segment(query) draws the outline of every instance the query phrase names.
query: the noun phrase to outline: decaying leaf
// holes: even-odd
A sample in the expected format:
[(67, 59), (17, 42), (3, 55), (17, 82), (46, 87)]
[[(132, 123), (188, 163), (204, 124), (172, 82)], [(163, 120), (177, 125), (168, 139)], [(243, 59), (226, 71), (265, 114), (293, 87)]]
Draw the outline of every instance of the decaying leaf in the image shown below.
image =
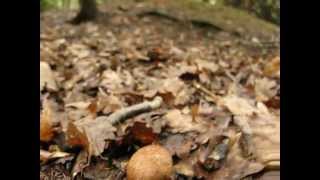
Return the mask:
[(58, 152), (51, 152), (43, 150), (40, 149), (40, 161), (45, 162), (52, 159), (62, 158), (70, 156), (70, 154), (68, 153), (62, 152), (56, 151)]
[(254, 144), (255, 148), (255, 152), (257, 160), (258, 161), (262, 163), (266, 163), (272, 161), (279, 161), (280, 159), (280, 117), (276, 116), (272, 116), (266, 117), (267, 116), (263, 117), (259, 117), (254, 119), (248, 122), (252, 130), (252, 140)]
[(197, 64), (199, 70), (201, 71), (206, 70), (210, 72), (214, 72), (213, 73), (217, 71), (218, 71), (219, 67), (218, 65), (213, 62), (211, 62), (199, 59), (196, 59), (195, 61)]
[(193, 122), (192, 119), (191, 115), (187, 115), (183, 114), (182, 113), (180, 110), (176, 109), (172, 110), (170, 110), (164, 117), (164, 118), (167, 122), (168, 126), (170, 127), (170, 131), (174, 133), (183, 133), (192, 131), (199, 132), (203, 132), (207, 129), (205, 124), (201, 122)]
[(55, 91), (58, 90), (57, 84), (56, 83), (55, 78), (51, 69), (48, 63), (41, 61), (40, 62), (40, 91), (41, 91), (46, 87), (47, 89)]
[(113, 92), (117, 92), (119, 90), (123, 88), (123, 84), (122, 86), (123, 81), (117, 72), (111, 70), (107, 70), (103, 72), (101, 84), (108, 89)]
[(42, 103), (43, 108), (42, 111), (40, 115), (40, 141), (48, 142), (49, 141), (54, 137), (55, 133), (55, 126), (58, 122), (57, 117), (58, 116), (55, 111), (53, 105), (54, 107), (53, 102), (52, 103), (49, 99), (45, 98)]
[(101, 110), (104, 114), (108, 114), (120, 109), (124, 106), (123, 102), (120, 101), (119, 97), (112, 95), (107, 96), (105, 95), (101, 95), (101, 97), (99, 98), (97, 103), (98, 107), (97, 107), (100, 112)]
[(78, 155), (73, 166), (71, 174), (73, 179), (81, 172), (82, 172), (85, 167), (89, 166), (90, 162), (90, 157), (87, 151), (85, 150), (81, 150)]
[(159, 91), (161, 93), (172, 93), (173, 96), (177, 96), (178, 94), (182, 89), (184, 85), (184, 82), (177, 78), (170, 78), (163, 80), (163, 82), (161, 84)]
[(227, 156), (227, 158), (225, 162), (221, 168), (217, 171), (209, 175), (209, 179), (224, 179), (237, 180), (245, 177), (249, 175), (257, 173), (263, 170), (264, 166), (263, 164), (253, 161), (251, 161), (247, 159), (242, 157), (242, 153), (240, 148), (239, 146), (239, 142), (236, 142), (231, 148)]
[(174, 169), (177, 174), (186, 175), (184, 176), (193, 177), (194, 175), (194, 171), (192, 163), (187, 160), (183, 160), (181, 161), (175, 165), (174, 164)]
[(275, 57), (270, 61), (266, 64), (263, 71), (265, 75), (272, 77), (278, 77), (279, 79), (280, 75), (280, 56), (277, 56)]
[(164, 145), (169, 151), (172, 155), (176, 155), (180, 158), (182, 158), (187, 157), (192, 148), (194, 144), (193, 140), (188, 138), (188, 139), (184, 136), (180, 134), (176, 134), (171, 136), (163, 142)]
[(137, 122), (135, 122), (133, 126), (130, 130), (132, 135), (133, 139), (139, 142), (143, 145), (147, 145), (153, 143), (156, 139), (157, 141), (157, 135), (153, 132), (152, 128), (148, 127), (147, 128), (145, 123)]
[(256, 109), (253, 104), (253, 102), (251, 102), (248, 100), (235, 95), (229, 95), (221, 99), (220, 103), (229, 109), (234, 115), (238, 115), (243, 116), (241, 115), (248, 116), (253, 115), (253, 114), (256, 110)]
[(69, 125), (67, 132), (68, 141), (70, 145), (77, 145), (85, 147), (89, 154), (90, 155), (98, 156), (99, 155), (103, 152), (106, 144), (105, 140), (111, 140), (115, 138), (114, 132), (116, 131), (116, 128), (112, 126), (105, 116), (100, 116), (95, 119), (87, 118), (82, 119), (75, 122), (71, 122)]
[(277, 86), (276, 82), (268, 79), (267, 78), (264, 78), (260, 79), (256, 79), (255, 82), (255, 92), (257, 101), (258, 101), (262, 102), (267, 101), (274, 96), (275, 96), (278, 90), (276, 86)]
[(118, 180), (123, 179), (124, 175), (124, 172), (120, 169), (116, 167), (112, 163), (111, 165), (112, 161), (111, 159), (110, 162), (106, 162), (105, 160), (101, 160), (99, 159), (96, 163), (92, 164), (88, 167), (86, 167), (83, 171), (83, 175), (86, 179), (95, 180), (93, 179), (102, 180)]
[(79, 102), (75, 102), (66, 104), (65, 106), (66, 108), (71, 107), (79, 109), (84, 109), (88, 108), (88, 107), (90, 104), (90, 102), (85, 102), (81, 101)]

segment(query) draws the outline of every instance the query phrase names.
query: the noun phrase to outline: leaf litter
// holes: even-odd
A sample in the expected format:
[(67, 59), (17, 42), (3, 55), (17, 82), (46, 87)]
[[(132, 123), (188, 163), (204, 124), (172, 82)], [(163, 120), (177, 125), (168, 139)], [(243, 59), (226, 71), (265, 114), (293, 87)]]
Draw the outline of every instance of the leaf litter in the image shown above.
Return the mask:
[[(241, 39), (221, 32), (213, 34), (208, 30), (180, 24), (158, 17), (147, 16), (141, 17), (132, 16), (128, 12), (113, 10), (117, 12), (109, 15), (110, 21), (84, 23), (78, 26), (62, 23), (59, 19), (66, 20), (66, 15), (49, 11), (41, 14), (40, 69), (40, 103), (40, 158), (42, 162), (40, 173), (42, 180), (52, 176), (53, 171), (63, 179), (77, 178), (82, 179), (125, 179), (126, 165), (132, 154), (138, 149), (149, 144), (160, 144), (167, 148), (174, 159), (174, 174), (172, 178), (177, 179), (182, 176), (199, 179), (241, 179), (260, 172), (271, 166), (280, 167), (280, 66), (279, 49), (268, 49), (266, 54), (264, 49), (253, 49), (241, 45)], [(56, 150), (52, 150), (52, 146), (58, 146)]]

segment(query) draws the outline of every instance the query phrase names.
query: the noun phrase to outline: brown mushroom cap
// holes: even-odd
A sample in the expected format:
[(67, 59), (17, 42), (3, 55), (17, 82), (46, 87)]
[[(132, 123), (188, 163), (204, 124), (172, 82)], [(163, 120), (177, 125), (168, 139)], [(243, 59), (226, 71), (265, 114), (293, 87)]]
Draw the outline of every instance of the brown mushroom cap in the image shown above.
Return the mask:
[(173, 170), (173, 164), (171, 154), (163, 147), (159, 145), (149, 145), (140, 149), (135, 153), (133, 155), (129, 161), (127, 167), (127, 179), (130, 180), (168, 180), (172, 174)]

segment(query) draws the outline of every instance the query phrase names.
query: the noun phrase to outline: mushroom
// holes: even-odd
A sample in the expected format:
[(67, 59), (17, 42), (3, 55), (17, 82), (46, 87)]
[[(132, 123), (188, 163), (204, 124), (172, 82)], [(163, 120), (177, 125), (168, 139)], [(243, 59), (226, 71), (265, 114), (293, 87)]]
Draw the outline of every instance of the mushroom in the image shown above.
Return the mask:
[(129, 161), (127, 167), (127, 179), (130, 180), (168, 180), (172, 174), (173, 170), (173, 164), (171, 155), (168, 151), (168, 150), (163, 147), (159, 145), (149, 145), (140, 149), (136, 152), (133, 155)]

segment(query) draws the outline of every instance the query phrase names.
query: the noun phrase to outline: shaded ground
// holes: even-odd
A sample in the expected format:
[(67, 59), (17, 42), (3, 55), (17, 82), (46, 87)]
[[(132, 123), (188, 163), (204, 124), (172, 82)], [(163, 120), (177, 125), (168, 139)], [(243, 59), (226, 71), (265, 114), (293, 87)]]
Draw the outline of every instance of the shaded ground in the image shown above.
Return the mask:
[[(58, 11), (49, 11), (41, 14), (40, 54), (42, 62), (48, 63), (53, 72), (53, 76), (41, 90), (41, 123), (47, 123), (43, 131), (45, 135), (40, 135), (41, 149), (51, 152), (61, 151), (70, 153), (72, 156), (52, 159), (40, 166), (40, 179), (71, 179), (72, 174), (77, 174), (77, 179), (125, 179), (125, 166), (129, 157), (140, 147), (152, 143), (159, 143), (168, 148), (174, 157), (175, 171), (174, 179), (185, 179), (191, 177), (202, 179), (240, 179), (262, 171), (264, 167), (268, 167), (265, 155), (278, 153), (279, 145), (278, 135), (279, 127), (280, 78), (278, 72), (279, 51), (277, 47), (246, 40), (224, 32), (207, 23), (181, 21), (155, 13), (141, 13), (135, 9), (105, 7), (106, 14), (100, 17), (96, 23), (88, 23), (73, 27), (65, 22), (75, 14)], [(156, 94), (162, 96), (165, 102), (160, 109), (128, 120), (120, 125), (115, 126), (116, 132), (104, 139), (110, 141), (105, 146), (105, 150), (99, 157), (93, 157), (88, 167), (79, 165), (80, 154), (84, 152), (78, 148), (65, 147), (73, 143), (63, 141), (70, 134), (68, 124), (73, 123), (77, 126), (77, 120), (92, 121), (97, 117), (106, 116), (119, 109), (153, 98)], [(229, 155), (218, 168), (212, 171), (206, 171), (202, 166), (212, 150), (211, 144), (222, 137), (236, 141), (235, 145), (230, 146)], [(237, 139), (239, 133), (243, 135), (247, 133), (237, 119), (244, 119), (252, 129), (252, 141), (246, 142), (256, 150), (254, 158), (242, 157), (240, 151), (247, 147), (240, 147), (241, 140)], [(94, 141), (77, 144), (88, 146), (99, 142)], [(247, 107), (244, 113), (238, 105)], [(193, 85), (200, 84), (201, 88)], [(140, 129), (147, 129), (146, 133)], [(50, 87), (50, 81), (54, 81)], [(195, 106), (198, 110), (194, 111)]]

